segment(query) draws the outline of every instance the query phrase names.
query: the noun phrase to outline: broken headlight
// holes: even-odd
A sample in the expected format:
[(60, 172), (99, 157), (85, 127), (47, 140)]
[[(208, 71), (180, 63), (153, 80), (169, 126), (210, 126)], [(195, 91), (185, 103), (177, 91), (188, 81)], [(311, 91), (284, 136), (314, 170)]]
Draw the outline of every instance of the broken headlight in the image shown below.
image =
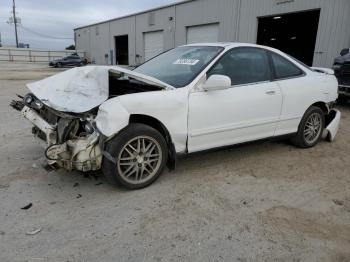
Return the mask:
[(42, 102), (33, 95), (31, 94), (27, 94), (23, 99), (24, 103), (28, 106), (38, 110), (42, 109), (44, 105)]
[(36, 99), (32, 105), (34, 105), (32, 106), (39, 110), (43, 108), (44, 105), (43, 104), (41, 101)]
[(34, 97), (30, 94), (28, 94), (24, 97), (23, 101), (24, 99), (25, 104), (29, 105), (34, 101)]

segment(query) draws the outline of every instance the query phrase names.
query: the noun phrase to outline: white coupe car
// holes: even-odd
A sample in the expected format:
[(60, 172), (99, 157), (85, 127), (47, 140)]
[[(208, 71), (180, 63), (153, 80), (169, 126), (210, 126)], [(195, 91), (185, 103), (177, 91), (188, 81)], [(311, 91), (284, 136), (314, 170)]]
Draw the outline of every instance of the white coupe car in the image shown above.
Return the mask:
[(195, 44), (178, 47), (162, 54), (132, 70), (114, 66), (89, 66), (82, 68), (75, 68), (34, 83), (27, 85), (31, 92), (20, 101), (13, 101), (12, 106), (21, 111), (24, 117), (33, 123), (33, 133), (47, 143), (45, 153), (49, 164), (69, 170), (90, 171), (101, 169), (110, 182), (131, 189), (138, 189), (148, 186), (157, 179), (165, 167), (174, 169), (177, 155), (190, 153), (273, 137), (288, 136), (295, 145), (302, 148), (314, 147), (322, 137), (332, 141), (337, 133), (340, 120), (340, 112), (332, 108), (338, 96), (337, 89), (337, 81), (331, 69), (311, 68), (278, 50), (263, 46), (235, 43), (213, 43), (211, 44)]

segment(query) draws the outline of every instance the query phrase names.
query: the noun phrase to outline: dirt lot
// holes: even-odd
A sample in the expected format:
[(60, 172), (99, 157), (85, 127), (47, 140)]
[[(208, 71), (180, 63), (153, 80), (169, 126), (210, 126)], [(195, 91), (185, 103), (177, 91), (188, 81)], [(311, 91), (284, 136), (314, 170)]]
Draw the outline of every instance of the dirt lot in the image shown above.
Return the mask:
[[(343, 115), (340, 131), (334, 143), (323, 142), (315, 148), (308, 150), (297, 149), (284, 142), (258, 143), (220, 151), (194, 155), (181, 160), (175, 172), (165, 172), (155, 184), (141, 191), (127, 191), (109, 186), (102, 176), (86, 177), (80, 174), (57, 171), (48, 172), (42, 168), (44, 150), (31, 138), (30, 125), (18, 113), (7, 106), (16, 93), (26, 94), (25, 83), (57, 73), (58, 69), (49, 69), (45, 65), (13, 64), (1, 63), (0, 68), (0, 108), (1, 120), (0, 135), (0, 261), (203, 261), (350, 261), (350, 106), (340, 106)], [(41, 233), (31, 236), (25, 233), (40, 228)], [(21, 210), (27, 203), (34, 203), (29, 210)]]

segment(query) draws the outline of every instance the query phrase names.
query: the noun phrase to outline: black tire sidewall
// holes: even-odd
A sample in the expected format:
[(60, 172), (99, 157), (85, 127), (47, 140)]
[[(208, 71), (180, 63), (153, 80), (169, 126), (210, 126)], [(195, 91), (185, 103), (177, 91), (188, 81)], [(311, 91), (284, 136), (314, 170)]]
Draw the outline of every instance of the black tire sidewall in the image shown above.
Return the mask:
[(124, 187), (128, 189), (141, 189), (146, 187), (153, 183), (160, 175), (163, 171), (167, 162), (168, 154), (168, 147), (164, 137), (155, 129), (149, 126), (142, 124), (131, 124), (125, 128), (114, 138), (107, 142), (105, 149), (118, 163), (118, 158), (120, 152), (125, 145), (126, 142), (138, 136), (147, 136), (151, 137), (156, 140), (159, 144), (161, 148), (162, 152), (162, 162), (156, 174), (149, 180), (143, 183), (139, 184), (132, 184), (124, 180), (122, 176), (119, 175), (117, 165), (113, 163), (109, 160), (104, 157), (102, 164), (102, 171), (110, 183)]

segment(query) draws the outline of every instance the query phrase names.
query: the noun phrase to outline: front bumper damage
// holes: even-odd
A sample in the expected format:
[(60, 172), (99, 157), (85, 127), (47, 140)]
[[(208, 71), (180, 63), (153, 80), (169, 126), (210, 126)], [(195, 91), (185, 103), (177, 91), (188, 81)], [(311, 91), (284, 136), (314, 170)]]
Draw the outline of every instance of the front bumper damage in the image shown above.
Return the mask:
[(83, 171), (83, 172), (99, 170), (101, 168), (102, 160), (102, 153), (98, 142), (100, 135), (96, 131), (91, 134), (87, 134), (83, 136), (76, 137), (58, 145), (57, 141), (58, 141), (57, 127), (50, 124), (46, 121), (34, 110), (25, 105), (21, 111), (22, 115), (45, 134), (47, 146), (45, 153), (49, 165), (63, 168), (69, 171), (74, 170)]

